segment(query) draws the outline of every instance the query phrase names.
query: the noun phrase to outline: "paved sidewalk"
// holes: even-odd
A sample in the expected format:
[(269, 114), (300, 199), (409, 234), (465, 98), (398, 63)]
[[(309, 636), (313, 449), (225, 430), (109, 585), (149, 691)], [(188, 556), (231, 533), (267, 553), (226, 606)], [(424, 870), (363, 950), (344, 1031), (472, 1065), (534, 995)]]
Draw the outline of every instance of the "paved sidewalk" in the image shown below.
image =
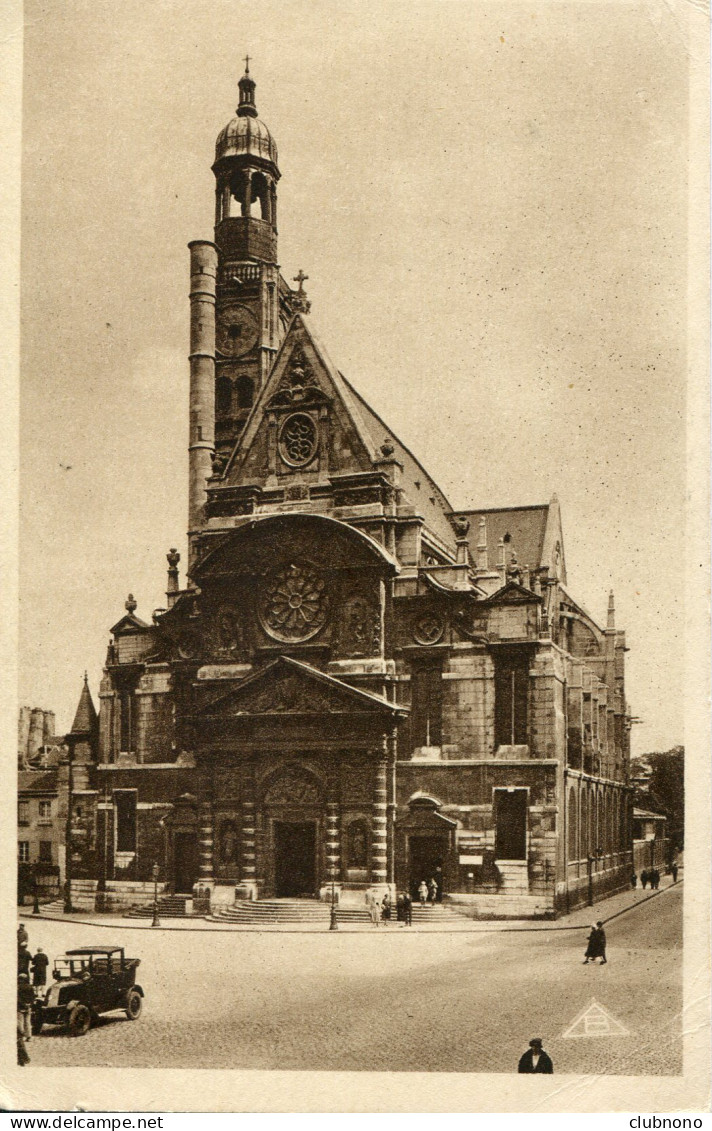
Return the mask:
[[(661, 886), (657, 891), (637, 889), (624, 891), (589, 906), (581, 907), (557, 920), (471, 920), (463, 916), (462, 923), (432, 924), (420, 924), (406, 929), (412, 933), (502, 933), (520, 931), (554, 931), (583, 930), (598, 918), (606, 923), (650, 900), (658, 898), (682, 882), (680, 877), (677, 885), (673, 885), (671, 877), (661, 877)], [(200, 918), (162, 919), (160, 928), (152, 928), (150, 919), (138, 920), (104, 913), (44, 914), (37, 916), (18, 907), (19, 917), (29, 926), (38, 920), (61, 921), (126, 930), (175, 930), (256, 933), (324, 933), (329, 924), (321, 923), (248, 925), (231, 922), (221, 923)], [(338, 928), (341, 933), (375, 933), (372, 923), (341, 923)], [(393, 920), (388, 926), (378, 929), (383, 936), (392, 936), (407, 928)]]

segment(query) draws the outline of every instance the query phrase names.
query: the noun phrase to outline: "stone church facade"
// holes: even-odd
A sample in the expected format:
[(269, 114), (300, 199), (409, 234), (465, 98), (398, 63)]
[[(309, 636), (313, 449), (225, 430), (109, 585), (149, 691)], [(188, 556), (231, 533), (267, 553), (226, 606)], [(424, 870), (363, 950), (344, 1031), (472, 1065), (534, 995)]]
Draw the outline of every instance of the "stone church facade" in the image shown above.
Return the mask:
[(72, 879), (106, 906), (134, 903), (151, 890), (156, 863), (161, 891), (208, 896), (214, 905), (277, 896), (332, 898), (362, 904), (368, 889), (415, 890), (422, 879), (438, 881), (438, 895), (481, 915), (552, 915), (627, 885), (631, 867), (631, 795), (628, 783), (629, 719), (624, 686), (625, 635), (616, 627), (612, 597), (606, 627), (597, 625), (569, 592), (558, 501), (520, 508), (455, 511), (427, 472), (332, 363), (311, 328), (302, 273), (295, 290), (281, 276), (277, 259), (277, 149), (256, 111), (254, 80), (244, 74), (236, 116), (218, 136), (215, 159), (216, 203), (214, 242), (191, 243), (189, 551), (184, 585), (176, 550), (168, 554), (167, 606), (143, 620), (132, 597), (113, 629), (100, 691), (99, 736), (81, 766), (82, 837), (72, 838)]

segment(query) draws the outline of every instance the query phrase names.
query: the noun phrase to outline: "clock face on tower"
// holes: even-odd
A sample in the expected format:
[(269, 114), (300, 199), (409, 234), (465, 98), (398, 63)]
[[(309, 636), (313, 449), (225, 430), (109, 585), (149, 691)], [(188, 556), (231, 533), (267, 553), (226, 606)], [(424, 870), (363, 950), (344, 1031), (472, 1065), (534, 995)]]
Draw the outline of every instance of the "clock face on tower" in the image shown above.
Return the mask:
[(257, 320), (247, 307), (233, 304), (222, 309), (218, 315), (216, 329), (216, 345), (221, 354), (232, 357), (240, 357), (254, 347), (258, 337), (259, 329)]

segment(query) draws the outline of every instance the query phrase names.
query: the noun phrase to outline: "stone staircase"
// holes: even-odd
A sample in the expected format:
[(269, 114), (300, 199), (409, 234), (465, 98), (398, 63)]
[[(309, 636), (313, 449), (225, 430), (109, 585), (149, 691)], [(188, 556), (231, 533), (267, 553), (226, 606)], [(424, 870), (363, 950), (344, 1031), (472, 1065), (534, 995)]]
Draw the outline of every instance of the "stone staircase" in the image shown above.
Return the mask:
[[(328, 903), (304, 899), (286, 899), (282, 898), (253, 901), (238, 901), (233, 905), (216, 908), (209, 917), (212, 921), (224, 923), (229, 922), (254, 926), (287, 925), (292, 924), (328, 926), (330, 919), (330, 907)], [(462, 924), (467, 914), (447, 905), (437, 904), (427, 904), (423, 907), (413, 904), (413, 925), (445, 926), (455, 923)], [(355, 924), (368, 924), (371, 920), (366, 906), (342, 904), (337, 906), (337, 923), (344, 926)], [(394, 912), (388, 926), (397, 925)]]
[[(181, 918), (193, 912), (187, 912), (186, 907), (187, 897), (183, 895), (165, 895), (158, 898), (158, 918)], [(133, 907), (124, 913), (123, 918), (140, 918), (144, 919), (153, 917), (154, 907), (153, 902)]]
[[(216, 908), (210, 918), (213, 922), (230, 922), (254, 926), (282, 924), (303, 924), (328, 926), (330, 919), (330, 904), (316, 900), (302, 899), (275, 898), (255, 901), (237, 901), (232, 905)], [(369, 922), (369, 916), (365, 907), (337, 906), (337, 919), (338, 923), (357, 922)]]

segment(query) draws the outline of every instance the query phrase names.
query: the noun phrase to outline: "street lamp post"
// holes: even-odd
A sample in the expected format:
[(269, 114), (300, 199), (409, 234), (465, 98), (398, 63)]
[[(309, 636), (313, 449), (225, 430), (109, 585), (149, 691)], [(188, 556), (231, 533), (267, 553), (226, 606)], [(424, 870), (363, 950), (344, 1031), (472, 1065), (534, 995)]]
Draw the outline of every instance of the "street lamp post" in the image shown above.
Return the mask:
[(337, 930), (338, 926), (336, 910), (335, 883), (335, 877), (332, 871), (331, 892), (330, 923), (329, 926), (329, 931)]
[(587, 859), (588, 875), (588, 906), (593, 906), (594, 902), (593, 895), (593, 866), (594, 858), (590, 854)]
[(158, 886), (159, 866), (157, 862), (153, 866), (152, 872), (154, 881), (153, 917), (151, 925), (153, 927), (158, 927), (161, 925), (158, 917)]
[(32, 915), (39, 915), (40, 911), (38, 895), (39, 887), (37, 873), (37, 868), (36, 865), (33, 874), (33, 908)]

